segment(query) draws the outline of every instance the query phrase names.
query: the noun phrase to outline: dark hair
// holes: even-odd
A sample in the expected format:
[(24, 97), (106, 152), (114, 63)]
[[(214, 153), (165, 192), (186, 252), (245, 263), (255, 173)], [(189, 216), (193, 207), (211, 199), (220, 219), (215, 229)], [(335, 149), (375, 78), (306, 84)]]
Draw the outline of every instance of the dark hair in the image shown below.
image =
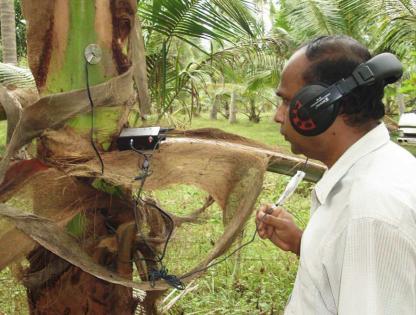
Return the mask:
[[(312, 63), (311, 67), (304, 71), (303, 78), (307, 85), (318, 82), (330, 85), (338, 81), (351, 75), (354, 69), (360, 64), (370, 59), (371, 55), (367, 48), (355, 40), (347, 36), (341, 35), (336, 35), (332, 36), (325, 36), (319, 37), (303, 45), (307, 59)], [(358, 126), (371, 120), (379, 120), (384, 116), (385, 112), (384, 105), (382, 101), (384, 94), (384, 86), (382, 82), (369, 86), (364, 86), (356, 88), (353, 92), (342, 98), (339, 102), (340, 109), (339, 114), (346, 114), (346, 123), (352, 126)]]

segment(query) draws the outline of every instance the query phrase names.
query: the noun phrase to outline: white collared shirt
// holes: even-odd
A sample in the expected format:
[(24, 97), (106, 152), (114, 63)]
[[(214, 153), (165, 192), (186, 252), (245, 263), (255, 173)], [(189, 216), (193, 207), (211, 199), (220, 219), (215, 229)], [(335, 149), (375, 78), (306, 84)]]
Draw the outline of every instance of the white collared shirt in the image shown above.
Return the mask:
[(383, 314), (416, 315), (416, 159), (409, 153), (389, 140), (389, 135), (385, 126), (380, 124), (351, 146), (325, 174), (316, 186), (312, 198), (311, 218), (302, 237), (299, 268), (291, 297), (284, 314), (307, 314), (374, 315)]

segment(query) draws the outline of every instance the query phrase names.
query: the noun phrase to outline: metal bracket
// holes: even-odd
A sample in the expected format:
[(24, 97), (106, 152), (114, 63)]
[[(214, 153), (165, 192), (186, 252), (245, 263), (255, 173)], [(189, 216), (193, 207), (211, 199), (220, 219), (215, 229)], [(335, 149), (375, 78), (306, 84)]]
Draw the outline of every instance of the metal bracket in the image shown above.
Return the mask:
[(101, 61), (102, 55), (102, 51), (99, 45), (95, 44), (90, 44), (85, 48), (84, 53), (84, 54), (86, 61), (90, 64), (97, 64)]

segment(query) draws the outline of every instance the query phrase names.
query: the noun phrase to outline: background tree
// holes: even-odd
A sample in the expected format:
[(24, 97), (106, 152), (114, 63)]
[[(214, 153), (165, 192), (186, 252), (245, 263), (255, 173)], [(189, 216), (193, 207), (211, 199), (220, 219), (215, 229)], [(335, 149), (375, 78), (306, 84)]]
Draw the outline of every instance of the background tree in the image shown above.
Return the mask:
[(14, 0), (0, 0), (0, 17), (1, 29), (2, 49), (3, 63), (9, 63), (13, 65), (17, 65), (16, 35), (15, 14), (14, 4)]
[[(155, 107), (159, 113), (159, 118), (166, 112), (173, 112), (168, 109), (178, 103), (174, 101), (179, 97), (183, 99), (189, 97), (186, 103), (191, 104), (191, 91), (200, 88), (202, 94), (208, 77), (212, 78), (208, 81), (215, 84), (222, 80), (218, 75), (227, 64), (236, 71), (241, 71), (240, 67), (244, 59), (246, 64), (263, 58), (267, 54), (273, 54), (275, 58), (282, 57), (286, 48), (285, 40), (278, 37), (268, 38), (264, 32), (264, 28), (254, 17), (253, 13), (258, 14), (254, 5), (244, 1), (215, 1), (197, 0), (193, 1), (177, 0), (173, 1), (159, 0), (157, 1), (142, 1), (139, 12), (142, 18), (145, 40), (148, 57), (148, 69), (151, 89)], [(244, 80), (245, 76), (240, 73), (236, 76)], [(217, 105), (212, 98), (212, 106)], [(227, 82), (233, 84), (232, 80)]]
[[(307, 1), (281, 1), (275, 16), (274, 31), (278, 34), (285, 34), (291, 41), (291, 46), (294, 47), (311, 38), (323, 35), (344, 34), (351, 36), (364, 44), (375, 54), (387, 51), (397, 54), (403, 63), (405, 72), (402, 82), (408, 87), (407, 81), (412, 76), (414, 61), (413, 57), (416, 50), (416, 3), (411, 0), (391, 0), (387, 1), (379, 0), (364, 1), (360, 0), (309, 0)], [(401, 91), (407, 91), (408, 89), (401, 90), (400, 83), (394, 88), (389, 88), (385, 101), (393, 111), (397, 113), (397, 106), (392, 106), (397, 94)], [(405, 96), (405, 103), (410, 104), (411, 97)]]

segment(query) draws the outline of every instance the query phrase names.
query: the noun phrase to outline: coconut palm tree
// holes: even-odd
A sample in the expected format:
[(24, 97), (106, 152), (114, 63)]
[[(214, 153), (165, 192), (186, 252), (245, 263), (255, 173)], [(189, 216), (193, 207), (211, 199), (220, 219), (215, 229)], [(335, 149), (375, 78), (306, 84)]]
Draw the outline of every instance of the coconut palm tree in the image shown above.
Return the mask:
[[(411, 85), (412, 57), (416, 49), (416, 2), (411, 0), (371, 0), (367, 1), (357, 0), (310, 0), (306, 1), (280, 1), (280, 9), (277, 13), (274, 28), (275, 33), (285, 34), (292, 40), (295, 46), (311, 38), (327, 34), (345, 34), (357, 39), (375, 53), (386, 51), (393, 52), (401, 58), (406, 72), (403, 81), (405, 86)], [(386, 103), (391, 103), (400, 91), (410, 91), (406, 89), (400, 89), (399, 82), (393, 92), (386, 95)], [(398, 99), (405, 99), (401, 95)]]
[[(114, 1), (107, 5), (103, 2), (77, 1), (66, 3), (51, 1), (23, 1), (24, 11), (28, 26), (28, 59), (41, 99), (24, 111), (8, 148), (10, 153), (17, 146), (48, 128), (54, 128), (59, 139), (52, 148), (48, 142), (39, 141), (37, 160), (47, 161), (57, 152), (68, 149), (67, 142), (72, 136), (68, 134), (68, 130), (78, 137), (78, 147), (81, 140), (90, 138), (90, 142), (98, 156), (107, 149), (114, 135), (118, 133), (127, 120), (127, 113), (134, 99), (133, 78), (141, 75), (133, 65), (135, 33), (135, 19), (136, 5), (134, 1), (126, 2)], [(30, 246), (33, 250), (26, 253), (30, 263), (24, 283), (28, 289), (29, 305), (31, 313), (92, 313), (133, 313), (137, 304), (131, 288), (105, 283), (82, 272), (41, 247), (34, 248)], [(79, 237), (75, 231), (80, 231), (80, 222), (85, 222), (85, 230), (88, 235), (89, 224), (100, 217), (72, 213), (66, 220), (70, 232)], [(53, 194), (44, 196), (39, 187), (32, 201), (34, 213), (40, 213), (47, 208), (52, 209)], [(91, 192), (91, 197), (100, 195), (102, 181), (97, 180), (94, 185), (98, 188)], [(57, 183), (45, 181), (44, 185), (52, 192), (58, 187)], [(86, 250), (90, 253), (95, 253), (98, 263), (102, 256), (94, 246)], [(114, 270), (128, 278), (130, 269)], [(92, 288), (103, 294), (109, 294), (110, 298), (96, 295)], [(62, 294), (55, 293), (57, 286), (63, 288)], [(93, 301), (106, 300), (103, 305)], [(24, 125), (24, 121), (31, 121), (30, 126)], [(118, 90), (119, 96), (115, 95), (113, 88)], [(56, 304), (50, 304), (51, 299), (56, 300)], [(51, 278), (55, 278), (55, 282), (51, 284)], [(33, 275), (42, 275), (40, 279)], [(69, 189), (65, 194), (71, 195)]]
[[(242, 81), (249, 73), (253, 74), (253, 69), (258, 67), (253, 64), (264, 64), (263, 60), (270, 57), (282, 60), (285, 56), (287, 49), (287, 39), (283, 36), (270, 36), (265, 33), (264, 26), (253, 18), (247, 9), (255, 6), (242, 5), (240, 1), (211, 1), (206, 6), (204, 1), (186, 1), (180, 0), (179, 4), (168, 1), (142, 2), (143, 10), (141, 14), (145, 31), (146, 45), (148, 56), (150, 83), (153, 99), (160, 116), (169, 111), (179, 97), (187, 97), (186, 94), (206, 84), (207, 76), (210, 76), (213, 84), (223, 80), (217, 73), (223, 73), (227, 67), (238, 71)], [(195, 22), (203, 18), (206, 9), (210, 10), (214, 9), (222, 14), (214, 19), (210, 19), (201, 27), (195, 27)], [(214, 97), (212, 102), (213, 118), (218, 101), (218, 97)], [(167, 10), (171, 5), (176, 7), (175, 16), (171, 17), (174, 11)], [(245, 13), (236, 14), (237, 8)], [(182, 48), (187, 44), (186, 53)], [(232, 85), (232, 80), (225, 80)], [(182, 49), (177, 49), (179, 43)], [(169, 47), (176, 47), (172, 51)]]
[(416, 51), (416, 2), (411, 0), (398, 0), (394, 1), (391, 0), (387, 1), (380, 1), (378, 3), (380, 10), (373, 13), (374, 18), (380, 21), (379, 28), (374, 31), (376, 39), (374, 45), (377, 50), (381, 51), (390, 50), (402, 57), (409, 57), (410, 53)]
[(280, 1), (280, 8), (276, 17), (275, 29), (285, 31), (298, 44), (310, 38), (327, 34), (344, 34), (354, 37), (376, 51), (391, 50), (401, 56), (415, 50), (416, 22), (416, 3), (411, 0), (372, 0), (368, 1), (356, 0), (309, 0), (307, 1)]
[[(160, 115), (168, 111), (175, 100), (187, 86), (192, 75), (189, 70), (200, 71), (201, 65), (207, 66), (213, 53), (205, 48), (203, 42), (208, 43), (209, 40), (228, 42), (228, 47), (233, 46), (239, 41), (254, 37), (256, 23), (248, 3), (236, 0), (228, 1), (184, 0), (158, 0), (156, 1), (141, 1), (139, 13), (143, 21), (143, 30), (145, 39), (150, 78), (150, 83), (153, 99)], [(187, 47), (187, 52), (183, 55), (184, 42), (197, 51), (189, 54), (193, 50)], [(177, 49), (179, 45), (182, 49)]]

